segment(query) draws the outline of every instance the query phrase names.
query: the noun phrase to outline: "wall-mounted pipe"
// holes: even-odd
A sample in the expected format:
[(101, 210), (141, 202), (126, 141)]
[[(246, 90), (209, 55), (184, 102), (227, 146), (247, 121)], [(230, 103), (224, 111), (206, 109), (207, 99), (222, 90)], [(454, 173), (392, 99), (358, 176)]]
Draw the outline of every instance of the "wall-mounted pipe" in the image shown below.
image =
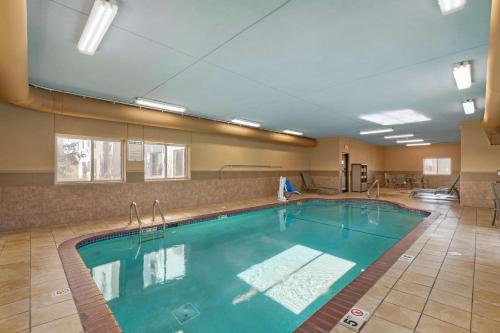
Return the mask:
[(309, 138), (295, 136), (257, 129), (189, 116), (163, 112), (118, 103), (108, 102), (40, 88), (29, 87), (28, 82), (27, 22), (27, 7), (26, 0), (0, 0), (0, 98), (10, 103), (32, 110), (77, 117), (167, 128), (193, 132), (225, 135), (268, 142), (305, 147), (316, 147), (316, 140)]
[(500, 0), (493, 0), (492, 2), (490, 28), (487, 68), (486, 94), (485, 111), (483, 121), (483, 127), (492, 145), (500, 145)]

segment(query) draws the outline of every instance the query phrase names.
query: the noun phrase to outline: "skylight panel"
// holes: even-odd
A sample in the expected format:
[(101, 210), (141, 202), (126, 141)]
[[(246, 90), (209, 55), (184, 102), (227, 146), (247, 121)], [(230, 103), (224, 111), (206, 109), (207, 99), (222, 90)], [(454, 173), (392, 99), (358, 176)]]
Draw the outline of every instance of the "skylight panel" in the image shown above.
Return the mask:
[(404, 109), (402, 110), (388, 111), (377, 113), (362, 115), (360, 117), (361, 119), (376, 123), (384, 126), (389, 125), (396, 125), (412, 123), (427, 121), (431, 120), (431, 119), (413, 110), (409, 109)]

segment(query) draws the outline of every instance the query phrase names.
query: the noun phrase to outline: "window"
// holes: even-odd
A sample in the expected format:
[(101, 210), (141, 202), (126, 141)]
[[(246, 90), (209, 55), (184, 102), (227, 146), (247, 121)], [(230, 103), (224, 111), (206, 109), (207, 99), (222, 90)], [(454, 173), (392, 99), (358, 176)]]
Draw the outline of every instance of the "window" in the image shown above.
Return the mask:
[(423, 162), (423, 171), (424, 175), (451, 175), (451, 158), (430, 158), (428, 159), (424, 159)]
[(56, 182), (82, 182), (121, 181), (123, 178), (122, 145), (121, 141), (107, 140), (95, 140), (84, 138), (65, 137), (56, 136)]
[(150, 144), (145, 143), (144, 146), (144, 156), (145, 178), (147, 180), (170, 179), (181, 179), (186, 178), (186, 171), (187, 167), (186, 160), (186, 146), (182, 145)]

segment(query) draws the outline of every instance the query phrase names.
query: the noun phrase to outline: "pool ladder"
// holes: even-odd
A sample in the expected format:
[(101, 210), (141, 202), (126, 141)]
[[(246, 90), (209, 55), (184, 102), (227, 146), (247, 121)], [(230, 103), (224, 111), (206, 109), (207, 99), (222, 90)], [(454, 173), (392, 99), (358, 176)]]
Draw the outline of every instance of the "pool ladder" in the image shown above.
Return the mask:
[(164, 216), (163, 212), (160, 206), (159, 200), (155, 200), (153, 204), (152, 211), (152, 221), (154, 224), (156, 212), (157, 209), (163, 222), (163, 235), (159, 237), (152, 237), (154, 238), (147, 237), (143, 238), (143, 234), (146, 235), (150, 233), (156, 236), (156, 232), (155, 234), (154, 231), (158, 231), (158, 227), (144, 228), (142, 221), (139, 214), (136, 202), (132, 202), (130, 205), (129, 213), (129, 225), (133, 224), (133, 216), (135, 216), (139, 225), (139, 243), (146, 241), (160, 238), (165, 236), (166, 224), (166, 220)]
[(377, 188), (376, 198), (378, 199), (380, 195), (379, 179), (378, 181), (378, 179), (374, 181), (368, 189), (367, 194), (368, 198), (371, 198), (371, 196), (370, 192), (376, 184)]

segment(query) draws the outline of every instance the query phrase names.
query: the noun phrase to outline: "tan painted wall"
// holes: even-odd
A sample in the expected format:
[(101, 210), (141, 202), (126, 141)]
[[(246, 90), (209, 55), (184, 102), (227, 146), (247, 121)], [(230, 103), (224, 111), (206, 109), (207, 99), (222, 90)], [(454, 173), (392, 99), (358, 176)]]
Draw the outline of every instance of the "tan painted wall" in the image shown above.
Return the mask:
[(430, 146), (412, 147), (389, 147), (385, 148), (385, 152), (384, 159), (385, 163), (384, 170), (389, 172), (394, 171), (406, 171), (423, 172), (423, 159), (428, 158), (451, 157), (452, 161), (452, 173), (460, 172), (461, 158), (460, 144), (435, 144)]
[(340, 137), (339, 142), (339, 150), (340, 154), (339, 159), (340, 159), (342, 153), (349, 153), (350, 164), (356, 163), (367, 164), (369, 171), (384, 171), (384, 147), (378, 146), (361, 141), (353, 139), (346, 137)]
[(500, 145), (493, 146), (489, 144), (487, 137), (482, 128), (480, 119), (461, 123), (461, 151), (462, 157), (461, 168), (462, 172), (495, 172), (500, 169)]
[(310, 157), (310, 169), (314, 171), (336, 171), (340, 170), (339, 137), (329, 137), (327, 138), (322, 138), (318, 139), (318, 145), (312, 151)]
[[(206, 135), (168, 129), (134, 125), (128, 125), (123, 123), (76, 118), (32, 111), (0, 102), (0, 131), (1, 135), (0, 146), (2, 153), (0, 157), (0, 171), (52, 172), (54, 163), (54, 134), (66, 134), (106, 138), (116, 138), (124, 140), (128, 138), (156, 142), (189, 144), (192, 170), (219, 170), (223, 164), (260, 164), (281, 166), (283, 170), (300, 170), (309, 169), (309, 161), (312, 148), (304, 148), (278, 144), (274, 144), (217, 135)], [(142, 171), (142, 163), (128, 162), (126, 171)], [(270, 169), (259, 169), (265, 171), (270, 171)]]

